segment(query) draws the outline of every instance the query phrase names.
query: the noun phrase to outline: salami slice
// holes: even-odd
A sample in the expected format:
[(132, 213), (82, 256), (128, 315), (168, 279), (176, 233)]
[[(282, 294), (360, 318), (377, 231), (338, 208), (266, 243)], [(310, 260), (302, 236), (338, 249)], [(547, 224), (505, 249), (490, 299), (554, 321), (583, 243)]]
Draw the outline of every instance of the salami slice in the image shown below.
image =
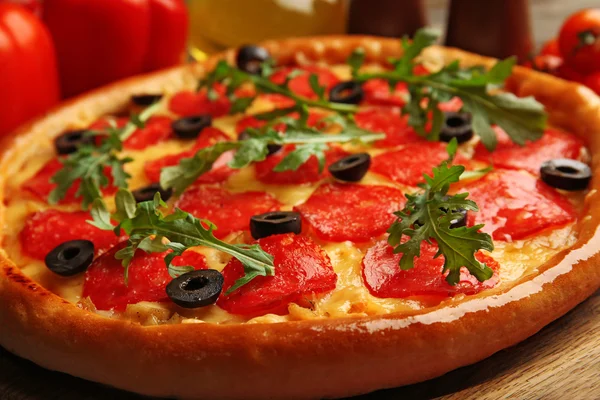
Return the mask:
[[(419, 183), (424, 181), (423, 176), (424, 173), (431, 174), (432, 169), (448, 158), (446, 147), (446, 143), (423, 141), (425, 142), (407, 144), (401, 149), (382, 154), (373, 158), (371, 171), (380, 174), (397, 183), (414, 186)], [(455, 159), (455, 163), (464, 165), (469, 162), (459, 154)]]
[(231, 313), (249, 317), (273, 313), (282, 315), (287, 313), (288, 304), (303, 302), (305, 296), (327, 292), (335, 289), (337, 278), (327, 254), (309, 238), (292, 234), (270, 236), (257, 241), (261, 248), (274, 257), (275, 276), (258, 276), (247, 284), (237, 289), (229, 295), (225, 295), (226, 291), (240, 278), (245, 274), (242, 264), (237, 260), (233, 258), (223, 270), (224, 279), (223, 292), (216, 304)]
[(539, 176), (541, 164), (546, 161), (558, 158), (562, 158), (579, 159), (581, 155), (584, 145), (583, 141), (571, 134), (552, 129), (547, 129), (541, 139), (528, 143), (524, 146), (520, 146), (512, 141), (503, 129), (495, 127), (498, 139), (498, 144), (496, 149), (492, 152), (487, 151), (481, 142), (478, 144), (475, 151), (474, 158), (486, 162), (492, 163), (495, 167), (513, 169), (522, 169)]
[(277, 70), (270, 78), (272, 82), (280, 85), (284, 84), (287, 77), (294, 70), (303, 72), (291, 79), (288, 84), (288, 88), (297, 95), (316, 100), (317, 96), (311, 87), (309, 80), (310, 74), (317, 74), (319, 85), (325, 87), (326, 93), (335, 85), (340, 82), (336, 75), (327, 68), (316, 66), (306, 66), (304, 67), (284, 67)]
[(393, 254), (393, 248), (385, 241), (381, 241), (368, 250), (362, 262), (362, 274), (365, 285), (373, 296), (383, 298), (405, 298), (411, 296), (436, 296), (445, 297), (461, 293), (469, 295), (475, 294), (485, 289), (494, 287), (499, 281), (498, 272), (499, 266), (497, 262), (490, 257), (480, 252), (476, 254), (476, 258), (494, 271), (494, 275), (489, 279), (480, 283), (465, 267), (461, 267), (460, 280), (456, 285), (452, 286), (446, 280), (446, 274), (442, 274), (444, 261), (444, 256), (434, 257), (438, 245), (423, 243), (421, 247), (421, 256), (414, 261), (414, 268), (407, 270), (401, 270), (399, 264), (402, 254)]
[(266, 212), (279, 210), (281, 204), (272, 196), (263, 192), (253, 192), (231, 193), (222, 188), (202, 186), (196, 186), (184, 192), (175, 206), (192, 214), (198, 218), (208, 219), (219, 228), (214, 232), (216, 237), (221, 238), (233, 232), (249, 230), (249, 223), (252, 216)]
[(486, 224), (481, 230), (492, 235), (495, 240), (503, 240), (520, 239), (549, 228), (561, 226), (575, 220), (577, 214), (572, 204), (563, 196), (540, 180), (527, 173), (509, 170), (497, 170), (477, 181), (467, 184), (459, 192), (469, 192), (469, 198), (478, 204), (480, 211), (476, 213), (468, 213), (468, 224)]
[(375, 142), (375, 146), (380, 148), (393, 147), (407, 143), (422, 142), (425, 140), (417, 134), (414, 130), (408, 123), (408, 117), (401, 115), (399, 109), (395, 108), (375, 108), (358, 112), (355, 117), (358, 126), (364, 129), (379, 133), (384, 133), (386, 138)]
[(52, 209), (35, 213), (28, 216), (19, 237), (22, 249), (25, 254), (36, 259), (43, 260), (49, 252), (62, 243), (73, 240), (89, 240), (93, 242), (97, 254), (101, 254), (117, 243), (120, 239), (111, 231), (100, 230), (85, 221), (92, 219), (90, 213), (85, 211), (69, 212)]
[[(30, 179), (22, 185), (22, 189), (32, 194), (41, 200), (47, 201), (49, 194), (57, 185), (49, 181), (63, 166), (60, 160), (56, 159), (52, 159), (46, 164)], [(58, 203), (63, 204), (70, 204), (79, 202), (81, 200), (76, 195), (80, 185), (80, 181), (78, 179), (67, 192), (65, 197)], [(118, 189), (110, 183), (108, 186), (102, 189), (103, 194), (108, 195), (115, 193)], [(104, 171), (105, 175), (109, 177), (109, 181), (112, 182), (112, 177), (110, 169), (106, 168)]]
[[(126, 246), (125, 242), (116, 246), (95, 260), (86, 272), (83, 290), (83, 298), (89, 297), (98, 310), (109, 310), (124, 311), (129, 304), (135, 304), (143, 301), (156, 302), (165, 302), (170, 301), (166, 293), (166, 286), (172, 280), (165, 265), (164, 258), (167, 253), (154, 253), (148, 254), (141, 250), (137, 251), (129, 267), (128, 282), (125, 282), (124, 269), (120, 261), (115, 258), (116, 252)], [(197, 252), (187, 251), (173, 260), (173, 265), (182, 266), (191, 266), (197, 269), (207, 269), (205, 257)]]
[(317, 236), (324, 240), (338, 242), (346, 241), (361, 242), (367, 241), (384, 233), (395, 219), (392, 213), (403, 208), (405, 201), (403, 194), (397, 189), (391, 187), (353, 184), (326, 183), (320, 186), (305, 203), (294, 208), (302, 215), (304, 221), (308, 222)]
[[(328, 175), (327, 168), (324, 168), (322, 172), (319, 172), (318, 161), (315, 156), (311, 156), (308, 161), (303, 164), (295, 171), (290, 171), (276, 172), (272, 170), (296, 147), (292, 145), (287, 145), (280, 151), (268, 157), (263, 161), (255, 164), (256, 176), (259, 181), (269, 184), (300, 184), (317, 182)], [(338, 147), (331, 147), (326, 153), (326, 166), (331, 164), (348, 155), (348, 153)]]

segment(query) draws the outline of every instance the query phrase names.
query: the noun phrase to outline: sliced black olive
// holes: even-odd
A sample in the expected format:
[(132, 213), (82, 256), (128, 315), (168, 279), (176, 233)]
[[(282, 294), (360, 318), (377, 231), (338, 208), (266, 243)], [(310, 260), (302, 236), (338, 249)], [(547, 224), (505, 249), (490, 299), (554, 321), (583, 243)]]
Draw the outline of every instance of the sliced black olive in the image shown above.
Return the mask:
[(449, 112), (445, 112), (444, 115), (445, 118), (444, 123), (441, 129), (439, 139), (444, 142), (450, 142), (451, 138), (456, 138), (458, 143), (463, 143), (469, 140), (473, 137), (473, 133), (471, 121), (471, 114), (467, 113)]
[(251, 45), (246, 45), (241, 47), (238, 51), (236, 58), (236, 64), (239, 69), (248, 73), (253, 74), (261, 74), (261, 64), (269, 59), (270, 59), (270, 54), (265, 48), (257, 46)]
[(176, 278), (169, 283), (166, 288), (166, 292), (169, 298), (176, 304), (185, 308), (197, 308), (207, 306), (215, 303), (221, 293), (224, 280), (223, 276), (219, 271), (211, 269), (205, 270), (195, 270), (182, 275)]
[[(267, 156), (269, 156), (276, 153), (281, 150), (283, 146), (278, 144), (269, 144), (267, 145), (267, 149), (268, 151)], [(251, 138), (250, 134), (246, 131), (244, 131), (238, 135), (238, 140), (241, 141), (247, 140)]]
[(590, 167), (584, 163), (570, 159), (553, 159), (543, 163), (540, 170), (542, 180), (549, 185), (562, 190), (574, 191), (583, 190), (587, 188), (591, 179), (592, 175)]
[(199, 115), (181, 118), (173, 122), (171, 126), (176, 136), (182, 139), (193, 139), (199, 136), (200, 133), (203, 129), (212, 125), (212, 117), (207, 114), (202, 114), (204, 115)]
[(348, 104), (357, 104), (361, 102), (364, 96), (364, 92), (362, 87), (360, 83), (353, 81), (346, 81), (338, 84), (334, 86), (330, 89), (329, 96), (330, 101), (332, 102)]
[(450, 224), (450, 228), (452, 229), (466, 226), (467, 222), (467, 210), (460, 208), (455, 211), (455, 213), (457, 213), (461, 214), (461, 217), (452, 220)]
[(68, 131), (57, 137), (54, 142), (57, 154), (62, 155), (70, 154), (74, 152), (83, 145), (90, 144), (94, 144), (94, 137), (89, 135), (84, 135), (88, 130), (74, 130), (72, 131)]
[(136, 105), (144, 107), (149, 106), (161, 100), (163, 96), (162, 94), (142, 94), (138, 95), (133, 95), (131, 98), (132, 102)]
[(61, 244), (48, 253), (45, 258), (45, 264), (54, 273), (64, 277), (72, 276), (85, 271), (91, 265), (94, 255), (94, 244), (88, 240), (73, 240)]
[(371, 164), (371, 156), (367, 153), (359, 153), (350, 155), (339, 160), (332, 164), (328, 168), (330, 173), (336, 178), (342, 181), (351, 182), (356, 182), (361, 180), (367, 172)]
[(173, 193), (173, 189), (163, 189), (159, 183), (154, 183), (147, 186), (138, 189), (133, 191), (132, 193), (137, 203), (154, 200), (153, 199), (157, 192), (160, 193), (162, 200), (165, 201), (169, 200)]
[(250, 228), (251, 234), (254, 239), (258, 239), (278, 234), (292, 233), (299, 234), (301, 231), (301, 217), (298, 212), (288, 211), (275, 211), (253, 216), (250, 221)]

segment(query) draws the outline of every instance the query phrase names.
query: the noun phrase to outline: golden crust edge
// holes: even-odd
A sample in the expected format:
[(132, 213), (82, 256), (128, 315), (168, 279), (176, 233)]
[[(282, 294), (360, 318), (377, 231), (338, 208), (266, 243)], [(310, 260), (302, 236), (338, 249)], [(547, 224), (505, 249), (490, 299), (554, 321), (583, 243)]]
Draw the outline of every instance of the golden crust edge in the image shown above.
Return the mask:
[[(438, 308), (412, 314), (268, 324), (220, 326), (200, 324), (147, 327), (125, 321), (108, 319), (82, 310), (52, 294), (22, 274), (3, 254), (0, 260), (0, 345), (45, 367), (147, 395), (221, 398), (225, 397), (282, 398), (337, 397), (418, 382), (475, 362), (528, 337), (584, 300), (600, 287), (600, 257), (598, 250), (600, 215), (600, 138), (593, 129), (600, 124), (600, 99), (579, 85), (518, 67), (508, 87), (518, 95), (534, 95), (544, 103), (553, 115), (554, 124), (569, 129), (585, 139), (593, 155), (592, 166), (594, 173), (592, 192), (586, 199), (587, 217), (578, 223), (579, 239), (577, 244), (545, 265), (541, 274), (523, 279), (507, 292), (478, 298), (467, 298), (452, 308)], [(39, 120), (20, 129), (8, 145), (22, 150), (24, 142), (43, 135), (51, 137), (83, 113), (98, 115), (114, 110), (137, 90), (171, 87), (201, 71), (202, 65), (178, 68), (142, 77), (133, 78), (96, 91), (66, 104)], [(265, 44), (281, 63), (343, 62), (354, 47), (365, 47), (367, 60), (380, 61), (399, 53), (398, 41), (390, 39), (341, 36), (270, 41)], [(445, 63), (457, 58), (469, 65), (494, 63), (491, 59), (452, 49), (433, 47), (425, 55), (426, 59)], [(6, 152), (0, 165), (0, 176), (10, 174), (14, 150)], [(232, 60), (233, 50), (209, 59), (207, 67), (223, 56)]]

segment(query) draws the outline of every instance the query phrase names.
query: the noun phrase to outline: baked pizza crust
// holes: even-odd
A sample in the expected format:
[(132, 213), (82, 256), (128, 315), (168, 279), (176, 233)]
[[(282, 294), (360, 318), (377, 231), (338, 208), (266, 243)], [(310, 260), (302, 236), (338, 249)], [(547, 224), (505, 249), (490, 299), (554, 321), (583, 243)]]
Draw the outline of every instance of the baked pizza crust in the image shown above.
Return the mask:
[[(513, 286), (502, 290), (490, 290), (455, 301), (451, 307), (442, 306), (382, 316), (260, 324), (217, 325), (204, 323), (150, 326), (104, 317), (84, 310), (51, 293), (27, 277), (1, 251), (0, 256), (0, 344), (8, 350), (47, 368), (147, 395), (192, 398), (303, 398), (348, 396), (422, 381), (475, 362), (525, 339), (584, 300), (600, 287), (600, 136), (594, 133), (600, 123), (600, 99), (582, 86), (517, 66), (507, 88), (520, 96), (533, 95), (547, 107), (554, 125), (568, 130), (584, 139), (592, 155), (593, 180), (584, 205), (583, 217), (577, 221), (578, 241), (573, 247), (560, 253), (539, 268), (539, 272), (516, 281)], [(4, 142), (6, 151), (0, 164), (0, 176), (3, 181), (18, 173), (18, 161), (30, 156), (70, 125), (116, 111), (128, 103), (131, 94), (157, 90), (172, 92), (193, 80), (222, 57), (232, 60), (235, 52), (229, 51), (211, 58), (203, 65), (185, 66), (120, 82), (73, 100), (19, 130), (14, 138)], [(270, 41), (264, 43), (280, 64), (343, 63), (354, 48), (364, 47), (368, 61), (381, 62), (401, 52), (398, 40), (370, 37), (333, 36)], [(424, 62), (445, 63), (458, 59), (465, 65), (491, 65), (495, 60), (454, 49), (433, 47), (425, 51)], [(3, 204), (0, 208), (0, 219), (5, 220)], [(3, 183), (0, 187), (0, 199), (5, 196)]]

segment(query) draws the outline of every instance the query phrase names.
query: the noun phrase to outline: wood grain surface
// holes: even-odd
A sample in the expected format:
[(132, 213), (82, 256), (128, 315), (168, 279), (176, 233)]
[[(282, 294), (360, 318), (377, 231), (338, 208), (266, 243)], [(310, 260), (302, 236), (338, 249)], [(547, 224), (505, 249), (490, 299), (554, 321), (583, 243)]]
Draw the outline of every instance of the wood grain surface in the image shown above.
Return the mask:
[[(380, 391), (354, 398), (358, 400), (393, 399), (422, 400), (426, 399), (461, 400), (484, 400), (507, 399), (534, 400), (540, 399), (555, 400), (591, 400), (600, 399), (600, 291), (563, 317), (548, 326), (534, 336), (512, 348), (502, 351), (479, 363), (453, 371), (439, 378), (411, 386)], [(45, 370), (0, 348), (0, 400), (63, 400), (142, 399), (142, 397), (55, 372)], [(563, 19), (574, 10), (600, 5), (600, 0), (532, 0), (532, 11), (534, 36), (538, 45), (556, 34)], [(430, 10), (430, 20), (434, 26), (442, 26), (445, 21), (447, 0), (426, 0)]]

